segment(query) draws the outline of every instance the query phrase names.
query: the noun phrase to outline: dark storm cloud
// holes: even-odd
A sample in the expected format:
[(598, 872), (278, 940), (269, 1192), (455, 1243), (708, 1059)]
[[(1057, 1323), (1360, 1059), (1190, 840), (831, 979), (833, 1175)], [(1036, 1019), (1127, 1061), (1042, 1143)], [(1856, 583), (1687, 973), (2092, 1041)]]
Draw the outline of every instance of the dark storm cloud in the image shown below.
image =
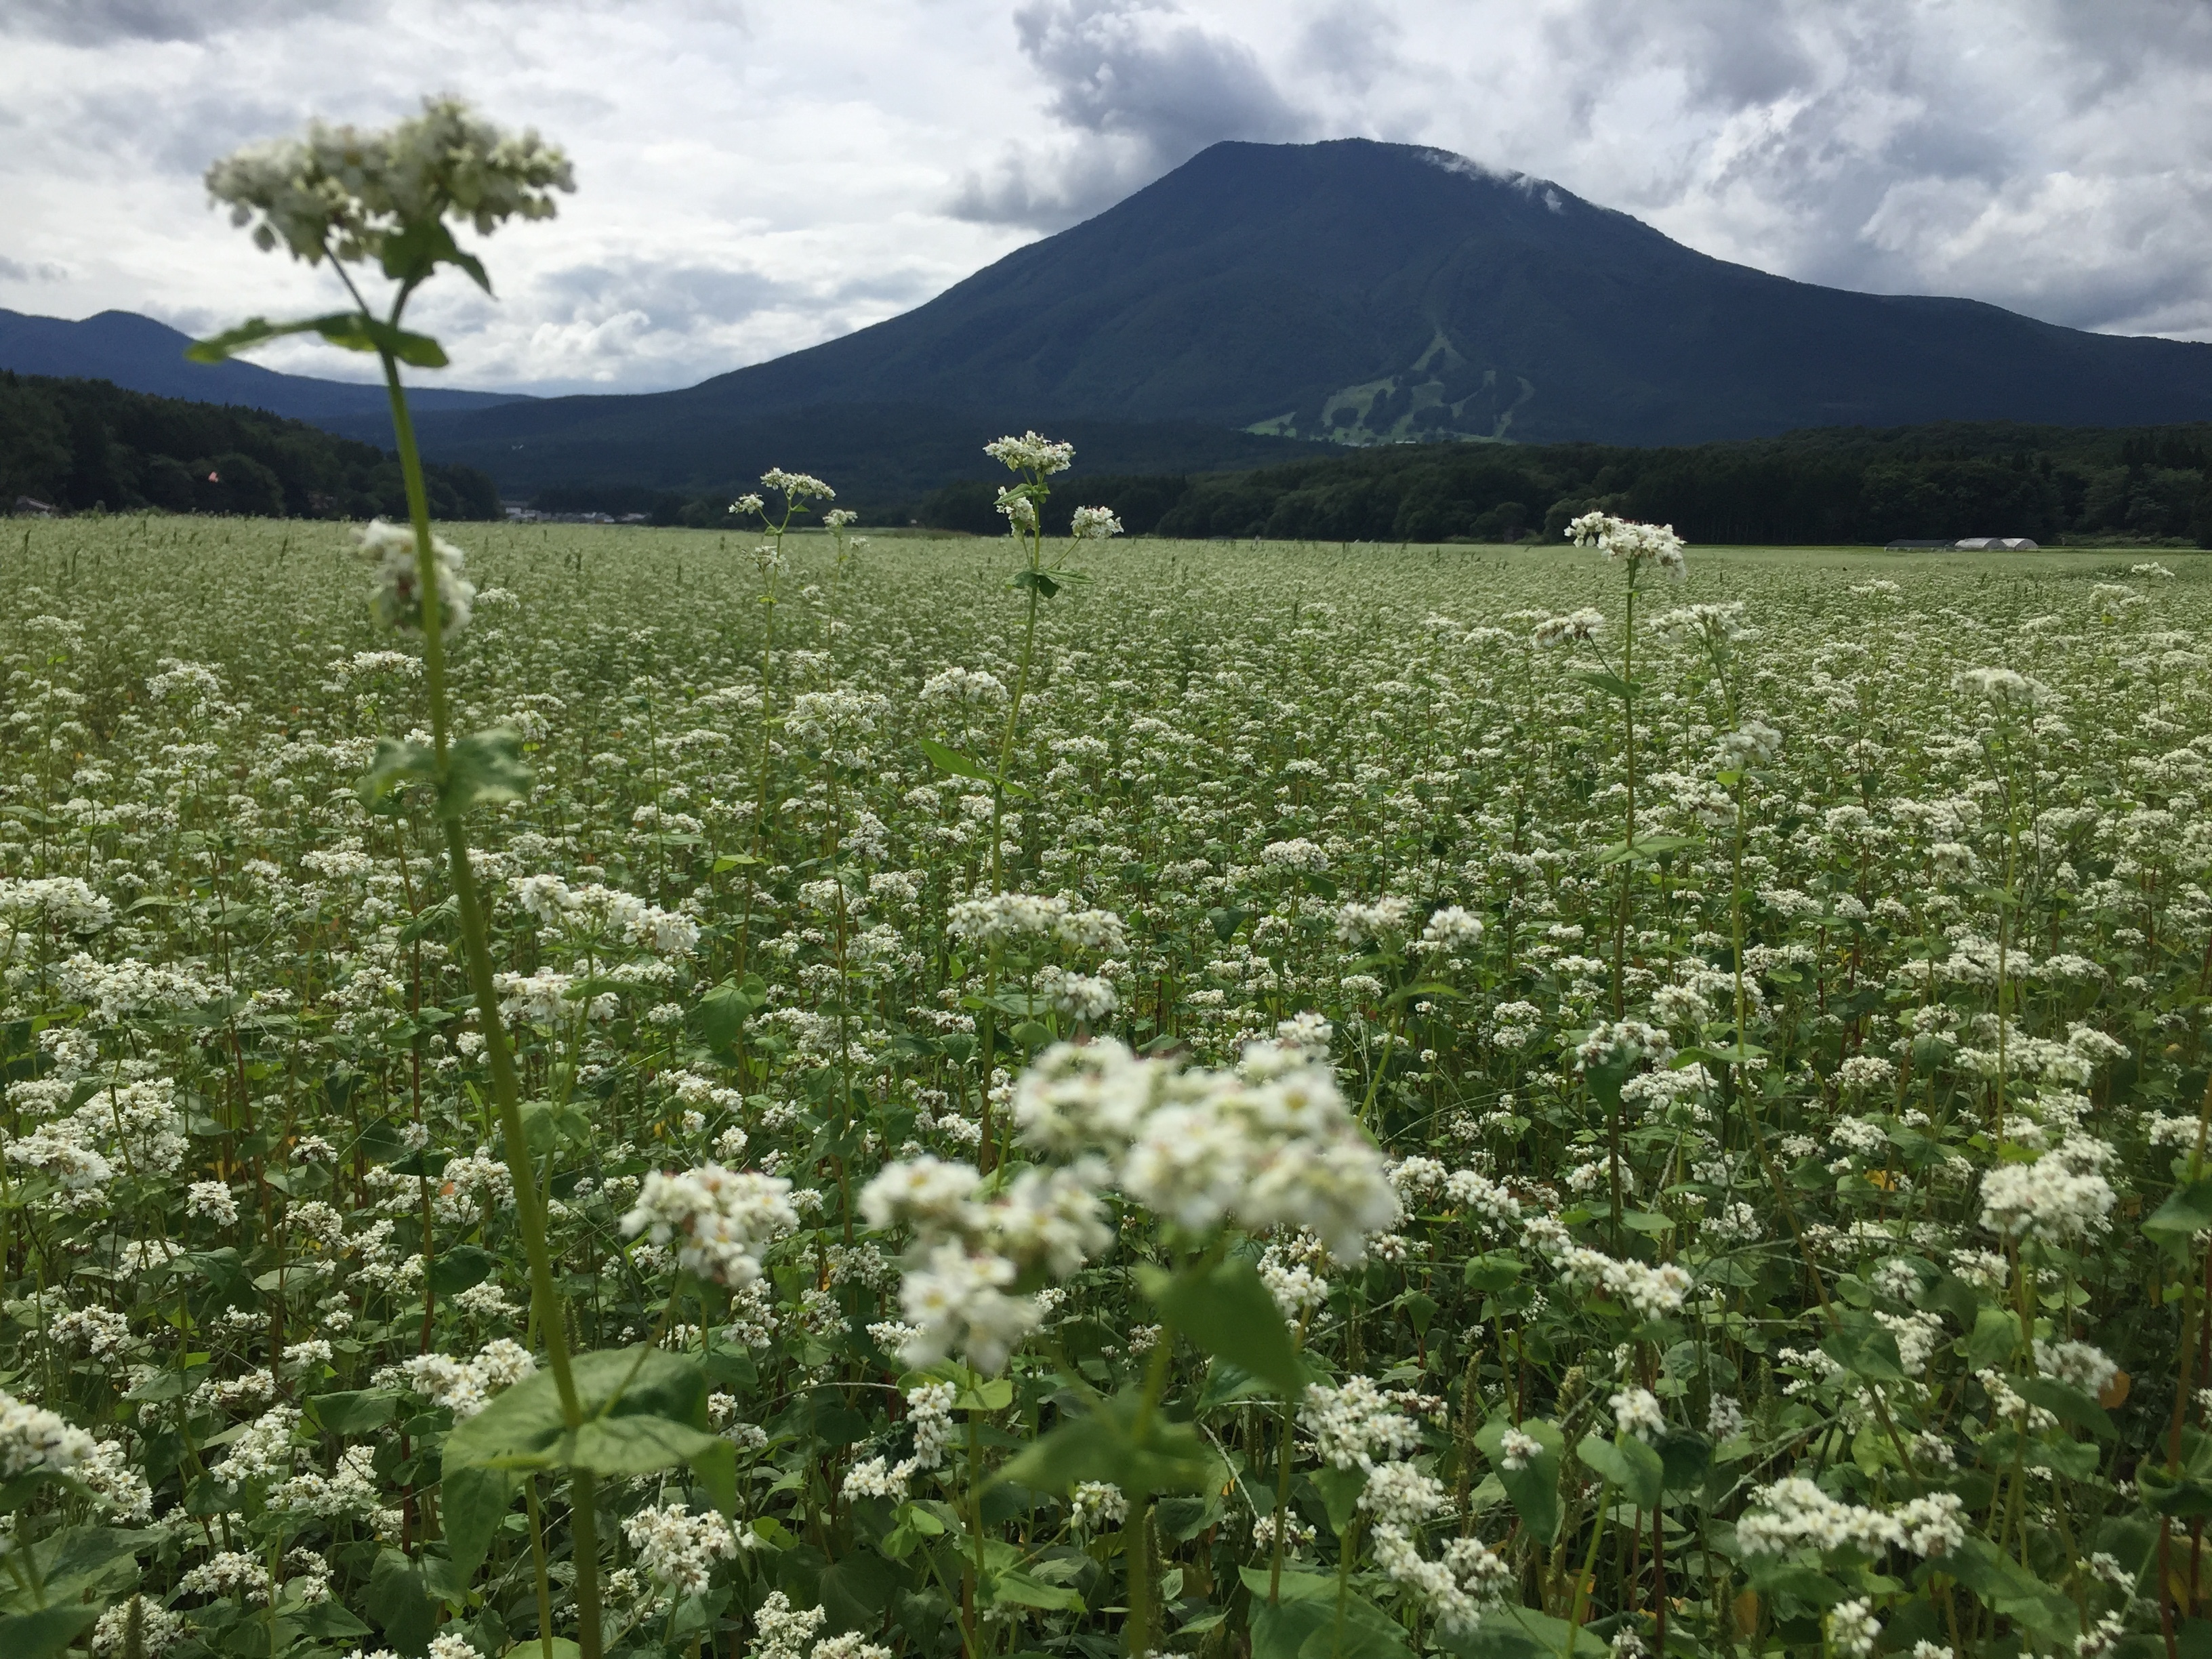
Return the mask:
[(67, 268), (56, 262), (42, 261), (28, 264), (0, 255), (0, 280), (19, 283), (65, 281), (70, 274)]
[(0, 33), (43, 38), (77, 46), (96, 46), (127, 40), (197, 42), (215, 34), (321, 16), (381, 10), (383, 0), (10, 0), (0, 11)]
[(1312, 118), (1282, 94), (1249, 46), (1189, 21), (1175, 7), (1133, 0), (1033, 0), (1013, 13), (1018, 47), (1049, 90), (1046, 111), (1079, 142), (1073, 147), (1009, 147), (990, 174), (969, 173), (948, 210), (957, 218), (1044, 227), (1064, 225), (1097, 211), (1215, 143), (1226, 139), (1285, 141), (1311, 136)]

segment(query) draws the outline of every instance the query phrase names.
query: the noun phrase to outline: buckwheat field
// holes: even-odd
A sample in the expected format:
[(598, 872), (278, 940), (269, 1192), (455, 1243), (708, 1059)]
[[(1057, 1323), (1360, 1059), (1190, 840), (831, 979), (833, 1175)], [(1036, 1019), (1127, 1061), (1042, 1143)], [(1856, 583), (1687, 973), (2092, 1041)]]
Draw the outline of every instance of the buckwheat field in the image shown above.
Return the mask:
[[(2204, 1654), (2212, 1468), (2205, 1006), (2212, 975), (2206, 586), (2191, 562), (1710, 551), (1594, 514), (1558, 550), (1232, 548), (1114, 540), (1109, 501), (1057, 543), (1035, 529), (1069, 457), (1034, 433), (990, 446), (1011, 470), (1003, 540), (863, 539), (821, 480), (772, 472), (720, 533), (140, 519), (39, 523), (7, 548), (0, 815), (4, 1320), (0, 1334), (0, 1655), (422, 1655), (1378, 1659)], [(393, 364), (430, 343), (363, 310), (311, 325)], [(406, 287), (452, 254), (373, 230), (348, 230)]]

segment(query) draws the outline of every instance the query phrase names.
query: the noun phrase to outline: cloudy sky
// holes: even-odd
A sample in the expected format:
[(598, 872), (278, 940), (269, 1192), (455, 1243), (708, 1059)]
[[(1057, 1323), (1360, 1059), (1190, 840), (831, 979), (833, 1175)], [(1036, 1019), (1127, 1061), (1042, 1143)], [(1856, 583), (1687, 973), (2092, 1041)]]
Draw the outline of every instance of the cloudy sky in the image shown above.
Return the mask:
[[(208, 207), (198, 179), (208, 161), (247, 140), (290, 131), (311, 116), (376, 125), (434, 90), (459, 90), (508, 124), (538, 125), (575, 157), (581, 188), (556, 223), (504, 232), (487, 252), (501, 296), (492, 305), (449, 281), (422, 313), (453, 350), (453, 384), (551, 391), (674, 386), (844, 332), (908, 308), (1019, 245), (1097, 211), (1220, 138), (1291, 141), (1353, 135), (1434, 145), (1550, 179), (1711, 253), (1809, 281), (1869, 290), (1966, 294), (2080, 328), (2212, 340), (2212, 6), (2189, 0), (0, 0), (0, 307), (67, 317), (126, 307), (194, 330), (330, 300), (327, 279), (259, 252)], [(262, 361), (307, 373), (356, 373), (344, 356), (297, 343)]]

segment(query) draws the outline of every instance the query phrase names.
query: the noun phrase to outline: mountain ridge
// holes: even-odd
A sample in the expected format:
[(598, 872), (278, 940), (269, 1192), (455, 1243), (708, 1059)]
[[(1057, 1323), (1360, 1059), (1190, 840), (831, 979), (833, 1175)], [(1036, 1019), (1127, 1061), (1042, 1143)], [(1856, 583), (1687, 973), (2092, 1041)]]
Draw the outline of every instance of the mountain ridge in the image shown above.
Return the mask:
[(672, 486), (720, 477), (715, 434), (797, 409), (872, 404), (940, 408), (985, 426), (1041, 425), (1077, 417), (1138, 422), (1173, 418), (1298, 439), (1378, 442), (1423, 438), (1661, 444), (1765, 436), (1803, 427), (1996, 418), (2074, 425), (2156, 424), (2212, 418), (2212, 345), (2081, 333), (1962, 298), (1856, 294), (1775, 276), (1697, 252), (1626, 214), (1587, 202), (1549, 181), (1492, 171), (1447, 152), (1353, 138), (1308, 145), (1218, 144), (1091, 220), (1015, 251), (910, 312), (831, 341), (663, 394), (549, 400), (426, 422), (426, 441), (510, 481), (568, 474), (654, 434), (652, 482)]
[[(125, 390), (207, 403), (256, 408), (283, 417), (316, 421), (387, 411), (386, 395), (380, 383), (341, 381), (282, 373), (237, 357), (213, 366), (187, 361), (183, 354), (191, 337), (141, 313), (109, 309), (82, 319), (52, 318), (0, 308), (0, 369), (46, 377), (105, 380)], [(422, 386), (410, 388), (410, 399), (426, 412), (470, 410), (531, 399), (526, 395)]]
[[(998, 431), (1090, 422), (1127, 471), (1263, 465), (1318, 443), (1360, 445), (1434, 440), (1662, 445), (1763, 437), (1805, 428), (1996, 419), (2073, 426), (2162, 425), (2212, 419), (2212, 345), (2076, 331), (1964, 298), (1861, 294), (1800, 282), (1710, 257), (1556, 185), (1429, 148), (1341, 138), (1303, 146), (1221, 143), (1090, 220), (1012, 252), (913, 310), (851, 334), (671, 392), (550, 398), (459, 409), (425, 403), (417, 424), (428, 453), (491, 472), (510, 493), (582, 479), (711, 491), (773, 464), (857, 468), (896, 491), (990, 471), (978, 446)], [(368, 409), (319, 417), (332, 431), (366, 436), (381, 416)]]

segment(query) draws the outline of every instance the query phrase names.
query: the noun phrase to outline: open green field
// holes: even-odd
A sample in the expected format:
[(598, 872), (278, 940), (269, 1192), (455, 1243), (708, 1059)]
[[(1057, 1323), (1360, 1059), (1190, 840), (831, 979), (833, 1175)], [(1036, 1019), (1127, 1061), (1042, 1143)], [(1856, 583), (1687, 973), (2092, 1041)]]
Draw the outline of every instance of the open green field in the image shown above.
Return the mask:
[[(479, 799), (434, 793), (428, 703), (421, 640), (374, 626), (367, 568), (333, 525), (154, 517), (12, 523), (0, 530), (0, 1060), (7, 1082), (0, 1200), (2, 1656), (416, 1653), (564, 1656), (592, 1618), (609, 1653), (844, 1659), (1170, 1652), (1231, 1659), (1812, 1655), (2165, 1655), (2157, 1584), (2186, 1644), (2204, 1635), (2194, 1530), (2212, 1509), (2205, 1141), (2212, 962), (2212, 562), (2169, 551), (1978, 555), (1690, 548), (1681, 583), (1586, 550), (1062, 543), (1025, 587), (1012, 540), (788, 537), (777, 571), (750, 534), (552, 526), (452, 526), (477, 592), (446, 667)], [(462, 827), (500, 1020), (481, 1012), (443, 811)], [(511, 1042), (530, 1164), (511, 1158), (494, 1078)]]

